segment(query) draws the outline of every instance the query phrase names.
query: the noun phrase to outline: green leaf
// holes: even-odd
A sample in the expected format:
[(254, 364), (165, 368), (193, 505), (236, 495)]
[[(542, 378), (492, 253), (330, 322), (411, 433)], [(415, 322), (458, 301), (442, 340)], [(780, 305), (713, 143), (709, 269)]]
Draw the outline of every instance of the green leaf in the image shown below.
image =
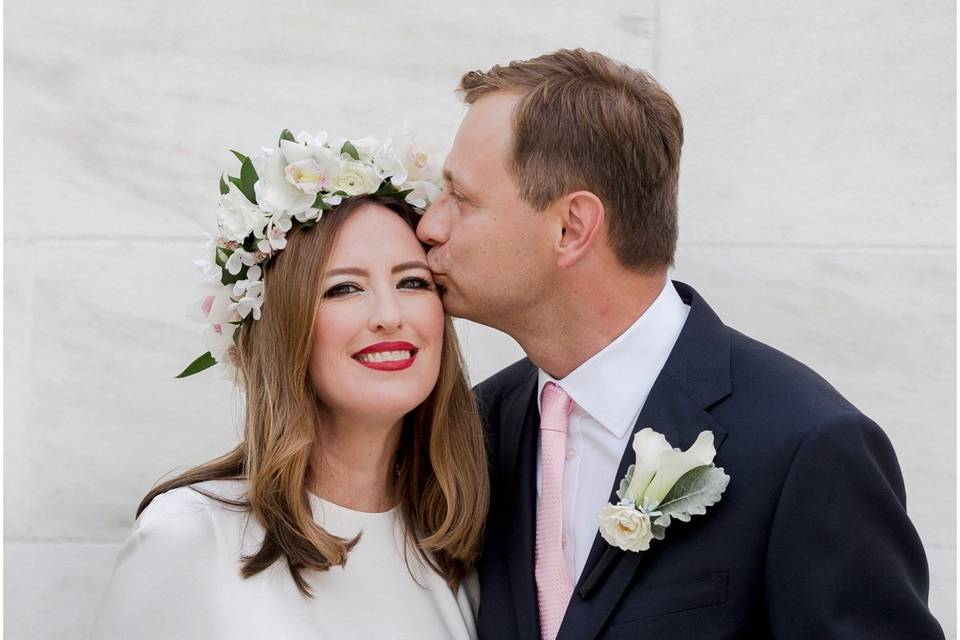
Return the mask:
[(248, 160), (248, 157), (241, 153), (237, 151), (233, 150), (231, 150), (231, 154), (232, 152), (238, 160), (242, 163)]
[(355, 146), (349, 141), (346, 141), (343, 145), (341, 149), (341, 154), (346, 154), (353, 158), (354, 160), (359, 161), (360, 158), (359, 153)]
[(221, 175), (219, 183), (220, 193), (223, 195), (228, 193), (229, 189), (224, 179)]
[(258, 179), (258, 176), (252, 162), (249, 158), (244, 158), (241, 168), (240, 183), (239, 188), (251, 203), (257, 204), (254, 186)]
[(228, 181), (235, 185), (239, 190), (240, 188), (241, 183), (239, 178), (237, 177), (232, 176), (228, 176)]
[(194, 360), (194, 361), (185, 368), (176, 378), (184, 378), (193, 375), (209, 368), (217, 364), (217, 362), (213, 357), (209, 351)]
[(219, 267), (224, 268), (228, 259), (232, 255), (233, 251), (224, 247), (220, 247), (218, 246), (215, 251), (215, 262)]
[(280, 142), (284, 140), (291, 142), (296, 142), (295, 137), (290, 130), (284, 129), (281, 133), (278, 142), (278, 146), (280, 146)]
[(222, 269), (221, 274), (221, 283), (224, 285), (231, 285), (241, 280), (246, 279), (248, 268), (246, 265), (242, 265), (240, 271), (235, 275), (229, 273), (226, 269)]
[(653, 523), (659, 526), (668, 527), (673, 517), (687, 523), (692, 515), (702, 515), (706, 513), (706, 508), (718, 503), (731, 478), (721, 469), (711, 464), (695, 467), (682, 476), (674, 485), (656, 508), (661, 514)]
[(329, 205), (323, 201), (323, 195), (318, 193), (314, 202), (311, 207), (323, 211), (328, 211), (334, 209)]

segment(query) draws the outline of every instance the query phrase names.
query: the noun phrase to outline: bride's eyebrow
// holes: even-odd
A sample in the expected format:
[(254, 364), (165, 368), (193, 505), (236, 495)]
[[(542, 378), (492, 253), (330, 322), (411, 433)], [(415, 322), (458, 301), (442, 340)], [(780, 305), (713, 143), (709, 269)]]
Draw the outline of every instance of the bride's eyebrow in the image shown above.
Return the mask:
[(332, 269), (326, 272), (325, 277), (330, 277), (340, 275), (351, 275), (363, 277), (369, 276), (369, 272), (367, 270), (355, 267), (344, 267)]
[[(352, 275), (360, 277), (369, 277), (369, 271), (356, 267), (342, 267), (332, 269), (326, 272), (325, 277), (331, 277), (341, 275)], [(421, 261), (409, 261), (394, 266), (391, 270), (391, 274), (396, 274), (400, 272), (418, 269), (429, 271), (429, 266), (425, 263)]]
[(394, 274), (404, 271), (419, 269), (429, 271), (429, 266), (425, 263), (421, 261), (411, 261), (396, 265), (391, 269), (391, 273)]

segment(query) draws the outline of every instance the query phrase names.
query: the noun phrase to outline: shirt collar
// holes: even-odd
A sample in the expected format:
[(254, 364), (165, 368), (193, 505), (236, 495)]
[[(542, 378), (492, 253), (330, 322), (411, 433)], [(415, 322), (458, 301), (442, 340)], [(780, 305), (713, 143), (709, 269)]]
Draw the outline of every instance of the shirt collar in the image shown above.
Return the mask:
[(614, 436), (621, 438), (631, 429), (655, 380), (670, 354), (689, 312), (689, 307), (685, 305), (671, 282), (667, 280), (659, 295), (640, 317), (619, 336), (561, 380), (556, 380), (540, 368), (538, 372), (538, 391), (537, 400), (539, 409), (543, 387), (548, 382), (555, 382), (572, 398), (575, 404), (592, 417)]

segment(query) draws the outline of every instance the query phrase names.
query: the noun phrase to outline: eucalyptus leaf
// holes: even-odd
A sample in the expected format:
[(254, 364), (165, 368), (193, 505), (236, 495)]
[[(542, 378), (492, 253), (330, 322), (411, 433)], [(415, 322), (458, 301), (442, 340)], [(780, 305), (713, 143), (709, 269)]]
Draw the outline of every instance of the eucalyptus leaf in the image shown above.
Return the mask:
[(258, 179), (258, 175), (253, 165), (252, 161), (248, 158), (244, 158), (243, 163), (241, 167), (240, 184), (239, 188), (251, 203), (257, 204), (254, 186)]
[(217, 362), (213, 357), (209, 351), (194, 360), (194, 361), (185, 368), (176, 378), (184, 378), (196, 374), (217, 364)]
[(278, 146), (280, 146), (280, 142), (284, 140), (291, 142), (296, 142), (295, 137), (289, 129), (284, 129), (281, 133), (278, 142)]
[(246, 161), (247, 161), (248, 157), (241, 153), (237, 151), (231, 149), (231, 153), (234, 154), (237, 159), (242, 163)]
[(358, 151), (354, 145), (350, 141), (346, 141), (341, 148), (341, 154), (345, 154), (357, 161), (361, 159)]
[(679, 479), (656, 508), (661, 514), (652, 524), (665, 527), (670, 525), (672, 517), (684, 522), (689, 522), (691, 515), (702, 515), (706, 513), (706, 508), (718, 503), (731, 478), (721, 469), (711, 464), (700, 466), (690, 470)]
[(227, 194), (229, 191), (228, 185), (226, 183), (222, 175), (220, 178), (219, 185), (220, 193), (223, 195)]

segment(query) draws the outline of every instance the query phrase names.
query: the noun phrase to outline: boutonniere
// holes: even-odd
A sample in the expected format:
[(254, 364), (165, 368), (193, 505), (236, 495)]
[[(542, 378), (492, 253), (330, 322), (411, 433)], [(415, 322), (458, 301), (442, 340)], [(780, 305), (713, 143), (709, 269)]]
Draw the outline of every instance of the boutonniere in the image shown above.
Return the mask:
[(706, 508), (718, 502), (730, 479), (722, 468), (718, 468), (712, 463), (716, 454), (712, 432), (702, 431), (696, 441), (687, 451), (672, 448), (663, 435), (650, 428), (645, 428), (634, 435), (635, 464), (629, 467), (617, 493), (618, 503), (608, 503), (599, 511), (599, 530), (606, 543), (624, 550), (636, 552), (648, 550), (652, 539), (663, 540), (666, 529), (674, 518), (687, 523), (691, 516), (706, 514)]

